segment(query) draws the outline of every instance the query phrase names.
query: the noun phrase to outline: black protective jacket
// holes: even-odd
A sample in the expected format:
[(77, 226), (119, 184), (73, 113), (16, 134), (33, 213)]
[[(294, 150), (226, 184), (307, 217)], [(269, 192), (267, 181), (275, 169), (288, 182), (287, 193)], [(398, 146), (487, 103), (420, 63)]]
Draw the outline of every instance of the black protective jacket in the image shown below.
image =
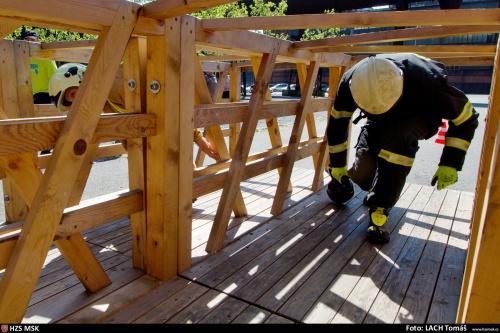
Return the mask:
[[(403, 72), (404, 83), (402, 97), (391, 110), (382, 115), (374, 116), (366, 113), (368, 120), (378, 123), (393, 122), (407, 118), (420, 118), (426, 121), (430, 129), (425, 137), (426, 140), (437, 133), (444, 120), (448, 120), (449, 127), (446, 133), (446, 143), (443, 149), (439, 165), (451, 166), (461, 171), (467, 150), (478, 124), (478, 114), (472, 106), (466, 95), (458, 89), (448, 84), (446, 68), (443, 64), (415, 54), (380, 54), (376, 56), (386, 58), (395, 63)], [(327, 133), (330, 150), (330, 167), (342, 167), (347, 165), (348, 149), (335, 149), (346, 143), (347, 139), (349, 122), (357, 107), (350, 91), (349, 84), (356, 64), (344, 74), (339, 85), (332, 110), (330, 114)]]

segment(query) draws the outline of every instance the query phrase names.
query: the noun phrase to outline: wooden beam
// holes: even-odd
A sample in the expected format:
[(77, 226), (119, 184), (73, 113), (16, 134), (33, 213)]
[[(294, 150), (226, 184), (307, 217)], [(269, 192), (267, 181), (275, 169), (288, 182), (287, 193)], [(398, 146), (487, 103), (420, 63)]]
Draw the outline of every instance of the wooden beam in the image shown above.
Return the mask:
[(437, 25), (435, 26), (460, 25), (500, 25), (500, 9), (467, 9), (445, 10), (428, 10), (364, 12), (322, 14), (296, 15), (265, 17), (228, 18), (218, 19), (203, 19), (201, 24), (203, 29), (215, 31), (224, 30), (287, 30), (317, 28), (337, 28), (400, 27)]
[[(88, 63), (91, 57), (94, 48), (77, 48), (73, 49), (69, 48), (61, 48), (63, 49), (56, 48), (52, 49), (48, 48), (44, 48), (44, 45), (39, 43), (28, 42), (30, 46), (30, 56), (37, 59), (52, 60), (65, 62), (69, 62)], [(49, 44), (55, 44), (54, 42)]]
[[(222, 72), (229, 68), (229, 67), (233, 67), (231, 63), (227, 63), (221, 62), (219, 61), (223, 61), (224, 56), (222, 56), (222, 58), (207, 56), (199, 56), (199, 60), (201, 63), (202, 69), (203, 71), (214, 72)], [(229, 60), (236, 60), (234, 59), (226, 59)], [(214, 62), (215, 58), (217, 62)]]
[[(129, 42), (126, 50), (124, 54), (123, 65), (123, 85), (128, 87), (124, 89), (125, 108), (128, 114), (136, 112), (145, 115), (147, 111), (146, 102), (146, 91), (147, 41), (145, 38), (132, 38)], [(147, 137), (141, 138), (131, 138), (126, 141), (126, 148), (128, 168), (129, 189), (139, 189), (146, 192), (145, 164), (146, 156)], [(140, 211), (130, 215), (130, 223), (132, 242), (133, 264), (135, 268), (146, 271), (146, 252), (147, 226), (146, 213), (144, 209)], [(135, 88), (129, 87), (128, 83), (132, 78), (135, 83)], [(145, 201), (145, 197), (141, 200)]]
[[(97, 44), (97, 40), (79, 40), (77, 41), (63, 41), (49, 42), (45, 42), (40, 44), (40, 50), (70, 50), (85, 49), (89, 49), (93, 50)], [(33, 43), (34, 45), (39, 44), (37, 43)]]
[[(193, 178), (197, 178), (208, 175), (218, 173), (219, 171), (226, 170), (229, 168), (231, 161), (226, 161), (220, 163), (207, 165), (199, 168), (195, 169), (193, 173)], [(274, 155), (279, 155), (287, 151), (287, 146), (283, 146), (281, 147), (273, 148), (263, 151), (249, 155), (247, 162), (248, 163), (267, 157)], [(299, 150), (303, 148), (309, 147), (309, 148), (301, 150), (303, 151), (307, 150), (310, 151), (310, 146), (317, 146), (324, 138), (314, 138), (299, 143)], [(298, 159), (302, 159), (311, 155), (302, 154)], [(196, 186), (193, 187), (196, 188)]]
[[(197, 21), (196, 43), (199, 50), (203, 50), (232, 55), (242, 56), (247, 58), (256, 57), (260, 57), (263, 53), (267, 53), (277, 38), (248, 31), (212, 31), (201, 29), (202, 20)], [(303, 62), (308, 62), (314, 60), (314, 54), (308, 50), (295, 50), (292, 48), (293, 42), (287, 41), (283, 41), (278, 54), (276, 62), (288, 62), (292, 63)], [(336, 54), (324, 55), (322, 66), (338, 66), (345, 65), (350, 58), (346, 55)]]
[[(118, 219), (127, 217), (144, 209), (143, 196), (143, 192), (138, 189), (133, 191), (122, 191), (101, 196), (84, 201), (80, 205), (65, 209), (60, 225), (58, 226), (54, 240), (65, 238)], [(13, 246), (7, 245), (16, 240), (23, 226), (23, 221), (0, 226), (0, 269), (4, 269), (12, 253)]]
[[(97, 152), (94, 156), (95, 160), (102, 158), (124, 154), (130, 154), (124, 147), (122, 143), (116, 143), (107, 145), (100, 146)], [(38, 156), (37, 165), (39, 169), (46, 169), (51, 158), (53, 154), (46, 154)]]
[(148, 18), (158, 19), (161, 20), (195, 12), (222, 5), (234, 2), (234, 0), (156, 0), (156, 1), (148, 3), (143, 6), (143, 15)]
[(287, 151), (284, 157), (283, 167), (280, 174), (280, 178), (278, 183), (276, 192), (271, 209), (271, 215), (277, 215), (282, 212), (284, 202), (286, 198), (287, 191), (292, 173), (294, 164), (298, 150), (300, 140), (306, 121), (309, 106), (312, 98), (314, 86), (319, 69), (320, 57), (319, 55), (317, 61), (311, 62), (308, 68), (306, 78), (303, 86), (301, 98), (290, 137)]
[(496, 53), (490, 97), (478, 175), (472, 219), (470, 228), (471, 230), (464, 276), (457, 315), (457, 323), (494, 323), (499, 317), (498, 301), (500, 297), (500, 288), (498, 279), (492, 277), (499, 275), (499, 265), (495, 262), (499, 252), (500, 236), (499, 230), (500, 198), (499, 184), (500, 166), (498, 159), (500, 125), (500, 115), (498, 111), (500, 107), (500, 84), (499, 80), (500, 54)]
[[(138, 6), (130, 2), (120, 1), (119, 6), (110, 28), (101, 32), (97, 46), (64, 126), (57, 141), (53, 156), (43, 176), (22, 230), (0, 283), (0, 322), (21, 323), (54, 236), (78, 173), (73, 171), (79, 170), (84, 160), (89, 143), (99, 119), (100, 112), (95, 110), (103, 107), (126, 46), (137, 20)], [(30, 2), (34, 6), (29, 0), (25, 2), (8, 2), (23, 4)], [(45, 9), (53, 11), (53, 7)], [(37, 3), (36, 10), (41, 6)]]
[[(213, 55), (211, 56), (201, 56), (202, 66), (204, 70), (209, 70), (209, 69), (205, 67), (207, 63), (208, 64), (215, 61), (219, 62), (222, 61), (244, 61), (249, 59), (249, 57), (242, 56), (228, 55)], [(217, 68), (216, 66), (215, 70), (210, 70), (220, 72), (226, 69), (224, 68)], [(203, 47), (197, 46), (197, 51), (203, 51)], [(233, 64), (226, 63), (224, 64), (227, 66), (232, 66)], [(221, 65), (225, 63), (220, 63), (219, 65)], [(237, 65), (237, 63), (236, 63), (233, 65)]]
[[(312, 110), (312, 100), (308, 100), (308, 106), (306, 110), (306, 121), (309, 138), (317, 138), (317, 132), (315, 118), (313, 113), (308, 111)], [(306, 87), (307, 68), (305, 63), (298, 63), (296, 66), (298, 78), (298, 82), (300, 85), (300, 87)], [(314, 154), (313, 159), (313, 165), (316, 165), (318, 161), (318, 156)], [(321, 60), (323, 58), (318, 56), (317, 60)], [(325, 111), (328, 111), (332, 108), (329, 108)], [(301, 103), (298, 107), (300, 108)], [(312, 90), (311, 93), (312, 95)]]
[[(277, 117), (271, 117), (266, 119), (266, 125), (272, 148), (280, 147), (284, 145), (283, 144), (279, 127)], [(262, 64), (261, 57), (252, 57), (251, 61), (254, 73), (258, 73), (261, 64)], [(264, 98), (266, 102), (272, 100), (272, 96), (271, 92), (268, 87)], [(290, 192), (293, 190), (291, 182), (286, 189)], [(281, 168), (279, 168), (277, 173), (281, 173)]]
[(192, 259), (191, 251), (192, 239), (192, 180), (193, 174), (192, 170), (193, 164), (193, 134), (191, 130), (184, 130), (193, 128), (193, 117), (195, 89), (194, 85), (195, 73), (195, 61), (199, 63), (194, 56), (196, 52), (195, 43), (195, 28), (196, 24), (193, 16), (185, 15), (180, 18), (181, 22), (180, 27), (180, 33), (178, 42), (180, 47), (180, 61), (179, 65), (180, 81), (178, 95), (179, 93), (179, 115), (178, 130), (176, 134), (179, 141), (179, 157), (178, 174), (177, 178), (179, 183), (178, 188), (178, 193), (171, 193), (175, 196), (178, 196), (178, 215), (176, 220), (178, 231), (177, 235), (178, 245), (177, 273), (183, 272), (191, 267)]
[(12, 23), (2, 22), (4, 23), (0, 25), (0, 39), (3, 39), (15, 30), (21, 26), (16, 23)]
[[(0, 140), (0, 156), (13, 155), (29, 152), (36, 152), (53, 148), (55, 143), (61, 132), (66, 120), (66, 116), (61, 116), (42, 119), (35, 119), (37, 118), (5, 120), (0, 121), (0, 136), (2, 136), (2, 140)], [(154, 114), (108, 114), (101, 115), (94, 134), (91, 139), (90, 143), (98, 143), (110, 141), (132, 139), (156, 135), (156, 122)]]
[(330, 47), (323, 49), (313, 49), (313, 52), (330, 52), (337, 53), (360, 54), (385, 53), (417, 53), (421, 55), (431, 57), (431, 55), (443, 54), (443, 56), (453, 57), (468, 56), (489, 56), (493, 57), (496, 52), (496, 46), (492, 45), (422, 45), (404, 46), (384, 45), (377, 45), (373, 46), (342, 46)]
[[(180, 42), (181, 31), (179, 18), (173, 18), (165, 21), (165, 36), (147, 38), (147, 68), (146, 81), (149, 86), (156, 80), (159, 90), (148, 88), (146, 92), (147, 106), (147, 112), (157, 115), (157, 135), (149, 139), (147, 143), (146, 162), (146, 203), (147, 225), (146, 254), (146, 273), (162, 280), (167, 280), (177, 274), (177, 265), (179, 245), (178, 232), (179, 183), (178, 179), (180, 164), (180, 130), (179, 125), (181, 75), (179, 65), (182, 61), (181, 57)], [(192, 170), (192, 165), (182, 165)]]
[[(10, 25), (9, 26), (17, 24), (17, 26), (26, 25), (93, 34), (98, 35), (104, 27), (109, 27), (112, 23), (115, 15), (122, 1), (91, 1), (69, 0), (26, 0), (20, 1), (0, 0), (0, 21)], [(161, 22), (153, 19), (140, 16), (138, 19), (137, 25), (134, 30), (134, 34), (143, 35), (158, 35), (163, 33)], [(136, 9), (137, 14), (141, 9), (139, 5)]]
[(81, 204), (65, 209), (59, 226), (56, 231), (55, 238), (64, 238), (90, 229), (100, 225), (126, 217), (144, 210), (144, 195), (142, 190), (127, 190), (109, 194), (83, 201)]
[[(194, 123), (195, 127), (202, 127), (235, 123), (244, 121), (246, 113), (249, 107), (249, 102), (243, 102), (239, 103), (218, 104), (206, 105), (195, 105), (195, 118)], [(262, 119), (296, 115), (299, 100), (284, 100), (282, 101), (270, 101), (262, 106), (262, 110), (258, 117)], [(333, 101), (329, 98), (315, 98), (311, 103), (310, 112), (330, 111)]]
[[(1, 52), (0, 53), (0, 105), (5, 111), (5, 117), (12, 118), (17, 118), (30, 114), (25, 107), (29, 104), (33, 105), (33, 98), (28, 89), (28, 82), (31, 86), (31, 80), (29, 56), (25, 51), (24, 44), (17, 43), (14, 47), (14, 41), (10, 40), (2, 40), (0, 43)], [(6, 221), (10, 223), (24, 219), (28, 212), (28, 206), (21, 196), (18, 189), (12, 184), (11, 180), (7, 178), (2, 182), (3, 194), (11, 199), (6, 202), (5, 210)], [(27, 100), (21, 101), (19, 98), (19, 93)], [(24, 47), (22, 51), (20, 47)]]
[[(203, 20), (197, 20), (196, 43), (197, 45), (203, 47), (217, 47), (223, 49), (227, 49), (227, 52), (223, 52), (221, 53), (234, 54), (234, 52), (238, 50), (242, 51), (244, 55), (250, 55), (259, 56), (263, 53), (268, 52), (272, 47), (275, 42), (276, 38), (269, 36), (248, 31), (210, 31), (202, 28)], [(288, 55), (288, 49), (293, 43), (289, 41), (282, 41), (283, 43), (278, 54)], [(250, 50), (254, 52), (249, 54)]]
[(454, 36), (494, 33), (498, 33), (500, 29), (499, 25), (491, 25), (487, 26), (440, 26), (424, 27), (400, 29), (348, 35), (344, 36), (337, 36), (333, 38), (328, 38), (316, 40), (293, 42), (293, 49), (313, 49), (330, 47), (335, 46), (343, 46), (359, 44), (374, 43), (385, 43), (399, 41), (403, 41)]
[(447, 66), (465, 66), (463, 67), (472, 66), (494, 66), (494, 57), (455, 57), (451, 58), (447, 57), (441, 57), (438, 55), (432, 57), (433, 60), (439, 61), (443, 63)]
[[(284, 146), (249, 156), (242, 177), (242, 181), (265, 173), (283, 166), (284, 154), (288, 147)], [(198, 196), (204, 195), (222, 189), (226, 181), (229, 174), (229, 163), (208, 166), (194, 172), (201, 175), (194, 179), (193, 186), (193, 193)], [(311, 156), (320, 152), (323, 138), (317, 138), (301, 142), (296, 156), (296, 160), (300, 160)]]

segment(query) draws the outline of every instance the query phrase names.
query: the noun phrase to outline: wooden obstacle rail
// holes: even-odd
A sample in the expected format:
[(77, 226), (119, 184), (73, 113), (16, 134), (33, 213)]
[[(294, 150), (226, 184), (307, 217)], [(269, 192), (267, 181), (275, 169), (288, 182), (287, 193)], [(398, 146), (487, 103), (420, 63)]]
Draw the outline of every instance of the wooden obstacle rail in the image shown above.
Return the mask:
[[(145, 213), (145, 197), (142, 189), (133, 189), (125, 193), (107, 195), (112, 199), (97, 198), (77, 204), (64, 210), (53, 240), (57, 245), (61, 240), (79, 237), (82, 232), (123, 217)], [(0, 131), (7, 139), (0, 144), (0, 155), (8, 159), (15, 156), (53, 148), (67, 119), (66, 115), (57, 117), (57, 112), (48, 106), (37, 106), (35, 112), (36, 117), (29, 118), (7, 119), (0, 122)], [(126, 114), (102, 114), (90, 143), (95, 144), (117, 140), (133, 140), (156, 136), (156, 115), (145, 113), (128, 113)], [(229, 125), (243, 122), (247, 109), (247, 103), (212, 104), (195, 106), (194, 127), (217, 128), (222, 125)], [(243, 178), (246, 179), (283, 166), (283, 157), (288, 146), (283, 146), (249, 157), (249, 161), (257, 164), (250, 165)], [(219, 177), (226, 175), (231, 163), (227, 161), (212, 165), (210, 169), (206, 169), (202, 181), (193, 180), (193, 195), (207, 194), (223, 188), (223, 180)], [(8, 263), (14, 252), (14, 248), (24, 225), (24, 220), (4, 226), (0, 230), (0, 268), (8, 268)], [(299, 101), (274, 101), (264, 106), (261, 119), (277, 118), (295, 115), (299, 106)], [(323, 138), (317, 138), (309, 142), (305, 142), (298, 159), (309, 157), (320, 152), (324, 145)], [(100, 278), (103, 283), (87, 282), (88, 274), (77, 274), (87, 290), (91, 292), (101, 289), (109, 283), (104, 276)], [(93, 154), (93, 159), (123, 152), (122, 144), (109, 147), (101, 147)], [(317, 99), (312, 104), (311, 112), (327, 111), (331, 106), (332, 99)], [(8, 166), (13, 164), (5, 163), (3, 170), (8, 180), (12, 180), (24, 195), (26, 184), (20, 184)], [(37, 157), (37, 169), (47, 169), (53, 156), (49, 155)], [(208, 182), (212, 186), (204, 187), (204, 182)], [(31, 206), (31, 198), (25, 200)], [(97, 218), (105, 212), (105, 218)], [(71, 265), (78, 271), (78, 266)], [(69, 251), (63, 251), (67, 256)]]

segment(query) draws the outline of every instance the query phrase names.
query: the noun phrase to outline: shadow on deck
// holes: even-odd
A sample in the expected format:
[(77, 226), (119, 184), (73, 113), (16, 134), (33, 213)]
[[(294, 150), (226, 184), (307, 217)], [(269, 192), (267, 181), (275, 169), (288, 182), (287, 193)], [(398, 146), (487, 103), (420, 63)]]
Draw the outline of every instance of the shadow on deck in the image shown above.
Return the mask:
[(199, 198), (193, 205), (192, 267), (164, 283), (132, 267), (130, 230), (128, 218), (87, 231), (84, 236), (112, 281), (111, 285), (93, 294), (88, 293), (55, 247), (50, 251), (22, 323), (402, 323), (413, 324), (436, 323), (455, 323), (466, 257), (474, 193), (449, 190), (436, 191), (433, 187), (413, 184), (406, 185), (402, 196), (392, 211), (387, 226), (391, 233), (391, 241), (383, 246), (370, 244), (364, 239), (368, 223), (367, 209), (362, 203), (365, 192), (357, 191), (355, 197), (343, 206), (332, 203), (323, 189), (315, 194), (309, 190), (314, 170), (296, 169), (292, 175), (293, 193), (287, 197), (282, 215), (273, 216), (269, 213), (278, 180), (277, 171), (270, 172), (243, 182), (241, 188), (249, 214), (243, 218), (231, 218), (223, 250), (210, 256), (204, 251), (218, 204), (219, 192)]

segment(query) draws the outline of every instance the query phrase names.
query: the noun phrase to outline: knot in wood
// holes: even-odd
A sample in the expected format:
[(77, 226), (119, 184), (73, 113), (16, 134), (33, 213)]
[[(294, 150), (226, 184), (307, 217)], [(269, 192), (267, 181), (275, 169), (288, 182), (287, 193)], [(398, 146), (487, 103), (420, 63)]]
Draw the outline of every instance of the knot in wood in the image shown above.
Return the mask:
[(76, 141), (73, 148), (75, 154), (77, 155), (81, 155), (85, 153), (87, 149), (87, 144), (85, 140), (81, 139), (80, 139)]
[(9, 169), (13, 170), (18, 169), (19, 165), (16, 161), (10, 161), (8, 164)]

